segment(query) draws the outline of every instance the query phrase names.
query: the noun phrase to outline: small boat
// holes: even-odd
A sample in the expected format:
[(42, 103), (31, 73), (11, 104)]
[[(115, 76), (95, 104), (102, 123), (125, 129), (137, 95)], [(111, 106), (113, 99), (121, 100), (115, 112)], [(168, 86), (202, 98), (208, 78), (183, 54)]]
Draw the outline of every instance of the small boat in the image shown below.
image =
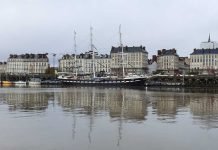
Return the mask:
[(2, 81), (2, 86), (12, 86), (13, 84), (13, 82), (9, 81)]
[(16, 81), (14, 82), (15, 86), (26, 86), (27, 84), (27, 82), (25, 81), (18, 80), (20, 81)]
[(29, 82), (28, 83), (29, 86), (36, 86), (41, 85), (41, 79), (39, 78), (31, 78)]

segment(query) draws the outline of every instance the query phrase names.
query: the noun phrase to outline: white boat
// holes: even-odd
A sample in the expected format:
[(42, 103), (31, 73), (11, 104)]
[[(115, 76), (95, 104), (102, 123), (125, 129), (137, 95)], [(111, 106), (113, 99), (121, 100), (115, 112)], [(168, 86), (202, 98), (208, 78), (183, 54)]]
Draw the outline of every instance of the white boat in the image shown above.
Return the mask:
[(138, 75), (130, 73), (123, 78), (125, 79), (144, 79), (149, 78), (147, 76), (143, 75)]
[(28, 82), (24, 81), (19, 80), (21, 81), (16, 81), (14, 82), (15, 86), (26, 86), (28, 84), (26, 83)]
[(41, 85), (41, 79), (39, 78), (31, 78), (29, 82), (28, 81), (29, 86), (36, 86)]

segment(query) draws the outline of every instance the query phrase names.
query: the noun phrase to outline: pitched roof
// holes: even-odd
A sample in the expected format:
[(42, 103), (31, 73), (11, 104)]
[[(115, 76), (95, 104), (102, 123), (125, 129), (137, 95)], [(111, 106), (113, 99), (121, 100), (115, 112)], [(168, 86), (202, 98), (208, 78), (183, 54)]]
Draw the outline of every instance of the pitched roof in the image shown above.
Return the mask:
[(218, 54), (218, 48), (214, 49), (194, 49), (193, 53), (189, 54), (191, 55), (195, 55), (206, 54)]
[[(133, 47), (135, 46), (131, 47), (126, 46), (124, 47), (123, 48), (123, 52), (126, 53), (133, 53), (137, 52), (148, 53), (145, 48), (146, 47), (141, 46), (137, 47)], [(122, 52), (122, 48), (120, 47), (112, 47), (111, 49), (111, 53), (117, 53)]]
[(176, 53), (176, 49), (171, 49), (167, 50), (165, 49), (161, 49), (163, 50), (158, 50), (158, 56), (172, 55), (177, 56), (179, 55)]
[(38, 59), (41, 58), (39, 59), (44, 58), (48, 59), (47, 54), (48, 53), (42, 54), (31, 54), (33, 53), (29, 54), (28, 53), (24, 54), (20, 54), (22, 55), (15, 54), (11, 54), (10, 53), (9, 58), (18, 59)]

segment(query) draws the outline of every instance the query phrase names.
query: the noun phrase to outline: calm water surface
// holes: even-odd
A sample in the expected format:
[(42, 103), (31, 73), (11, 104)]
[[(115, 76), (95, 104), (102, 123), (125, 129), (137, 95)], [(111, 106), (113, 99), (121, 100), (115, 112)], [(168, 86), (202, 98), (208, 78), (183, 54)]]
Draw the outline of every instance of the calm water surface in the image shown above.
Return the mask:
[(101, 150), (162, 150), (217, 150), (218, 146), (218, 94), (218, 90), (214, 89), (209, 90), (207, 89), (188, 90), (180, 89), (131, 89), (78, 87), (76, 88), (0, 88), (0, 149), (3, 150)]

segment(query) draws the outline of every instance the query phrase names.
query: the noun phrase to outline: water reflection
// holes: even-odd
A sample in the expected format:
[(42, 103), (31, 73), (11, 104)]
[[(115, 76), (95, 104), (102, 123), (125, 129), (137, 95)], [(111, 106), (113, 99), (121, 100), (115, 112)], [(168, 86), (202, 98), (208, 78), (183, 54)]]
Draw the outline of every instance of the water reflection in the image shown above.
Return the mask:
[[(218, 94), (211, 92), (197, 92), (193, 93), (185, 89), (168, 89), (160, 90), (154, 89), (140, 90), (134, 89), (112, 88), (73, 87), (72, 87), (70, 88), (0, 88), (0, 149), (13, 149), (11, 145), (19, 150), (24, 149), (33, 149), (32, 145), (37, 145), (35, 149), (72, 149), (72, 147), (76, 149), (135, 149), (144, 149), (144, 147), (151, 149), (170, 149), (169, 145), (174, 149), (201, 149), (202, 143), (204, 147), (216, 150), (217, 147), (216, 142), (210, 142), (218, 140)], [(186, 147), (187, 143), (186, 138), (188, 134), (192, 140), (189, 144), (190, 148)], [(23, 138), (19, 138), (23, 133), (27, 133)], [(210, 140), (204, 138), (206, 135), (210, 136)], [(172, 144), (173, 140), (177, 145)], [(155, 142), (160, 144), (151, 144)], [(27, 114), (35, 115), (34, 117)], [(39, 146), (44, 145), (46, 148)], [(26, 115), (29, 117), (21, 117)], [(200, 145), (192, 143), (200, 143)]]
[(19, 93), (21, 92), (15, 93), (17, 92), (5, 93), (0, 93), (1, 101), (3, 103), (8, 105), (9, 107), (9, 111), (14, 111), (18, 110), (29, 111), (34, 110), (39, 111), (43, 111), (47, 109), (49, 97), (51, 96), (50, 93), (26, 93), (24, 90), (23, 92)]
[(60, 93), (58, 100), (60, 106), (61, 105), (64, 109), (64, 111), (69, 111), (73, 112), (76, 108), (77, 112), (77, 113), (89, 115), (95, 115), (102, 114), (102, 112), (110, 111), (109, 112), (110, 117), (116, 119), (116, 118), (129, 119), (129, 120), (133, 119), (138, 121), (143, 120), (145, 120), (145, 118), (147, 114), (147, 103), (148, 97), (147, 97), (145, 92), (143, 91), (134, 90), (122, 89), (113, 89), (115, 88), (107, 89), (85, 88), (76, 88), (69, 92)]
[(196, 124), (200, 124), (202, 127), (207, 128), (217, 128), (218, 126), (218, 96), (216, 95), (210, 95), (207, 94), (203, 95), (194, 97), (190, 103), (190, 108), (193, 115), (193, 118)]
[(187, 99), (184, 94), (180, 94), (176, 92), (175, 93), (163, 92), (153, 93), (153, 92), (148, 95), (150, 95), (150, 99), (152, 103), (152, 107), (154, 115), (155, 114), (157, 114), (159, 120), (163, 120), (162, 121), (174, 123), (176, 120), (176, 116), (179, 114), (177, 113), (182, 113), (187, 111), (187, 109), (186, 109), (190, 102), (190, 99)]
[(157, 120), (169, 123), (175, 123), (179, 120), (177, 118), (186, 113), (190, 112), (193, 118), (194, 123), (206, 128), (218, 128), (218, 95), (210, 92), (215, 90), (206, 90), (210, 93), (190, 93), (190, 90), (184, 89), (173, 89), (174, 91), (167, 89), (161, 90), (158, 92), (156, 88), (151, 88), (147, 91), (143, 90), (115, 88), (107, 88), (77, 87), (78, 88), (56, 89), (56, 91), (50, 90), (47, 91), (42, 88), (35, 89), (29, 88), (17, 89), (19, 88), (1, 89), (0, 96), (0, 105), (7, 105), (9, 111), (47, 111), (50, 99), (52, 101), (54, 106), (54, 100), (62, 108), (64, 112), (72, 114), (76, 121), (76, 117), (85, 115), (90, 117), (90, 129), (95, 120), (93, 119), (101, 116), (109, 116), (112, 122), (115, 121), (143, 122), (147, 120), (148, 112), (148, 107), (152, 113), (149, 115), (155, 115)]

